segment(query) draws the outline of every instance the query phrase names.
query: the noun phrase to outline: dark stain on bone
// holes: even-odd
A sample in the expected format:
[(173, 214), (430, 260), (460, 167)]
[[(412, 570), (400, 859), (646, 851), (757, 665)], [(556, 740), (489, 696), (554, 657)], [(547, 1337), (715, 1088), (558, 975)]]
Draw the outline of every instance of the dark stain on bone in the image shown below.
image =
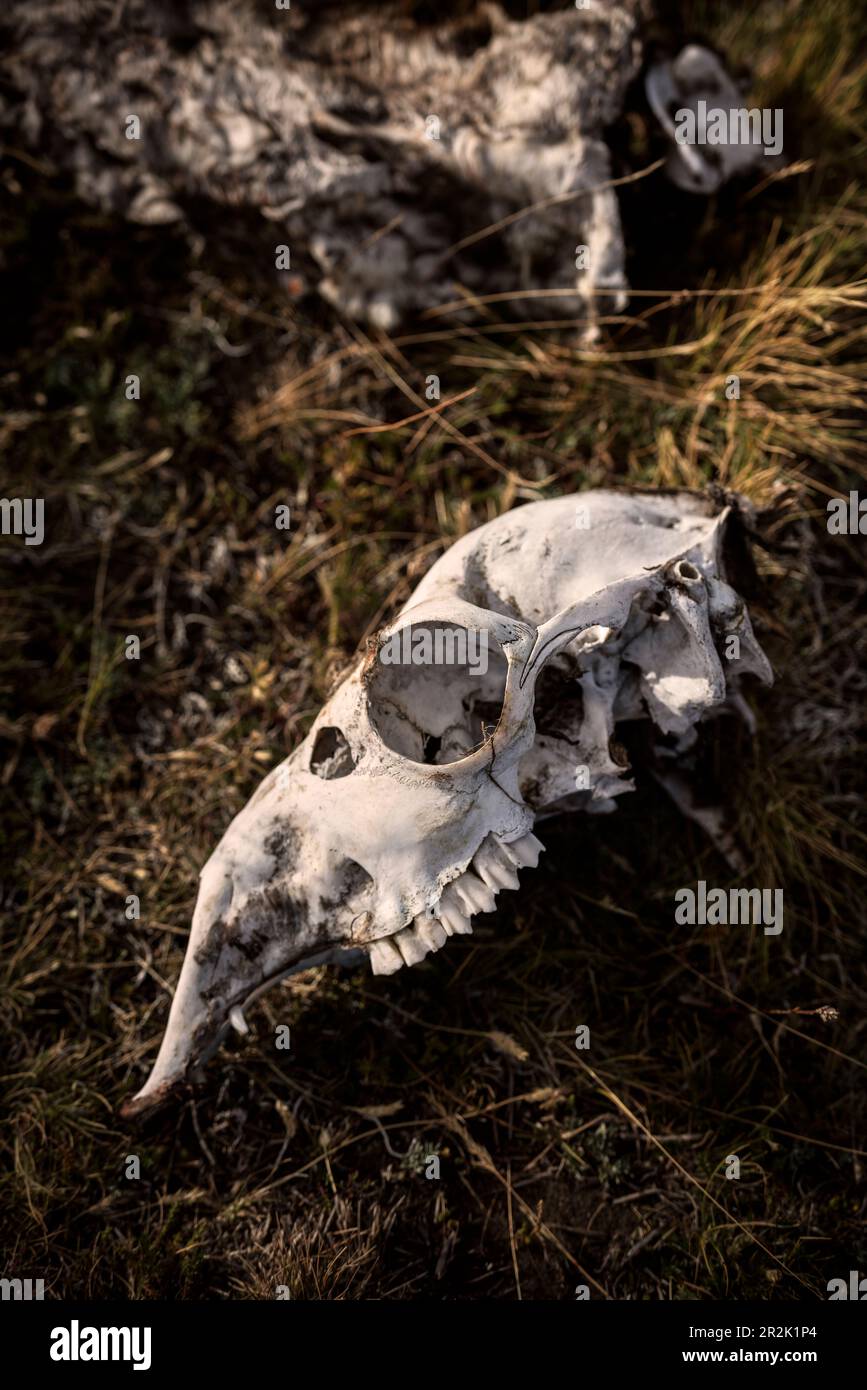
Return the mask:
[(269, 944), (269, 935), (264, 926), (253, 930), (243, 937), (239, 935), (230, 942), (231, 946), (236, 950), (248, 961), (255, 961)]
[(251, 923), (254, 930), (260, 926), (272, 929), (275, 925), (282, 929), (295, 929), (303, 924), (307, 916), (307, 909), (304, 901), (294, 897), (282, 887), (272, 883), (253, 893), (244, 909), (245, 918)]
[[(242, 927), (237, 923), (230, 932), (223, 919), (216, 920), (209, 930), (206, 940), (195, 953), (195, 961), (200, 966), (215, 969), (224, 950), (230, 948), (236, 951), (248, 961), (255, 961), (269, 943), (268, 925), (264, 923), (250, 927), (246, 908)], [(208, 1001), (221, 993), (222, 984), (218, 983), (201, 991), (201, 997)], [(255, 910), (255, 906), (251, 904), (249, 910), (252, 914)], [(285, 900), (280, 905), (285, 909)]]
[(497, 593), (492, 589), (486, 566), (484, 557), (475, 555), (466, 557), (463, 580), (458, 593), (460, 598), (479, 607), (509, 618), (520, 619), (520, 609), (515, 599)]
[(271, 879), (283, 874), (296, 863), (300, 852), (300, 834), (290, 825), (278, 825), (264, 841), (264, 847), (267, 853), (275, 859), (275, 869)]
[(227, 929), (225, 919), (221, 918), (216, 919), (208, 929), (205, 939), (196, 950), (194, 954), (195, 963), (201, 967), (215, 966), (227, 941)]
[[(224, 921), (215, 922), (208, 932), (207, 940), (195, 955), (197, 963), (215, 968), (221, 952), (226, 948), (235, 951), (248, 963), (255, 963), (267, 950), (272, 949), (278, 935), (290, 945), (303, 927), (308, 916), (305, 903), (293, 897), (283, 889), (272, 885), (257, 891), (244, 903), (243, 909), (228, 930)], [(201, 991), (201, 997), (207, 1001), (219, 997), (226, 983), (223, 979)]]

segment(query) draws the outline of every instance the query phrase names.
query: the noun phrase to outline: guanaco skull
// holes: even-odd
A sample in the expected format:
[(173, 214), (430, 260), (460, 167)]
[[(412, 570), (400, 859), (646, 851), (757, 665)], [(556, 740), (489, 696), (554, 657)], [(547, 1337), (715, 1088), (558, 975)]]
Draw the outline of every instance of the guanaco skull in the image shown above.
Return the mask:
[(499, 891), (518, 887), (518, 870), (536, 865), (541, 847), (532, 830), (537, 818), (567, 809), (611, 810), (616, 796), (634, 787), (613, 733), (620, 721), (649, 718), (669, 743), (688, 745), (696, 724), (734, 695), (741, 673), (772, 679), (742, 601), (725, 579), (725, 540), (739, 505), (685, 492), (648, 494), (593, 491), (519, 507), (461, 538), (430, 570), (394, 622), (377, 635), (326, 704), (301, 745), (269, 775), (230, 826), (203, 870), (189, 944), (159, 1055), (147, 1085), (127, 1104), (127, 1113), (143, 1112), (192, 1076), (233, 1026), (245, 1032), (244, 1005), (279, 978), (321, 962), (366, 955), (375, 974), (390, 974), (444, 947), (451, 935), (472, 932), (472, 917), (493, 910)]

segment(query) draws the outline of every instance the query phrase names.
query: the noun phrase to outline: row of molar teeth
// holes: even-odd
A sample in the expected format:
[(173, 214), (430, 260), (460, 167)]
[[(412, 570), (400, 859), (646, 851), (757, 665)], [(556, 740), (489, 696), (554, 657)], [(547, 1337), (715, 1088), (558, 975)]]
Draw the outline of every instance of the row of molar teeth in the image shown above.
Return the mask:
[(421, 914), (408, 926), (393, 935), (372, 942), (368, 948), (373, 974), (390, 975), (406, 965), (416, 965), (429, 953), (440, 950), (450, 935), (472, 933), (471, 919), (474, 914), (492, 911), (496, 903), (496, 894), (501, 890), (515, 890), (519, 887), (518, 868), (536, 867), (543, 846), (531, 832), (516, 840), (506, 843), (489, 834), (473, 858), (472, 866), (443, 890), (435, 915)]

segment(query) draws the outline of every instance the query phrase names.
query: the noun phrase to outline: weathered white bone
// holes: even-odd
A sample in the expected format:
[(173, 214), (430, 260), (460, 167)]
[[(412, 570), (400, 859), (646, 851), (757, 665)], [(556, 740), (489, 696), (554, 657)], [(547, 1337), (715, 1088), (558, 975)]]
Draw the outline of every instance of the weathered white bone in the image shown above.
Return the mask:
[[(693, 493), (643, 494), (596, 491), (521, 507), (464, 536), (430, 570), (395, 621), (378, 634), (328, 701), (302, 744), (269, 776), (230, 826), (204, 869), (187, 954), (154, 1071), (127, 1111), (143, 1111), (195, 1073), (232, 1026), (245, 1030), (243, 1006), (276, 979), (314, 964), (367, 954), (374, 974), (387, 975), (418, 964), (453, 936), (472, 933), (474, 915), (493, 911), (499, 891), (518, 887), (518, 870), (535, 867), (542, 845), (531, 831), (536, 819), (568, 809), (609, 810), (632, 785), (624, 756), (612, 740), (618, 722), (646, 717), (686, 750), (701, 719), (740, 699), (736, 686), (743, 671), (772, 679), (742, 601), (725, 577), (725, 539), (737, 509)], [(473, 629), (485, 665), (463, 662), (458, 638)], [(396, 652), (410, 657), (420, 633), (419, 651), (441, 653), (433, 665), (391, 660)], [(733, 632), (741, 645), (739, 661), (720, 655)]]
[[(106, 0), (5, 0), (0, 58), (0, 129), (5, 144), (25, 149), (65, 171), (85, 201), (145, 224), (189, 223), (190, 211), (211, 200), (213, 228), (240, 208), (267, 218), (279, 258), (273, 263), (293, 296), (313, 288), (345, 315), (387, 332), (416, 312), (462, 299), (466, 316), (479, 295), (507, 296), (509, 316), (582, 318), (590, 334), (601, 311), (623, 309), (626, 291), (625, 250), (612, 157), (606, 139), (642, 61), (648, 0), (603, 0), (550, 7), (436, 5), (425, 22), (415, 22), (405, 1), (240, 5), (231, 0), (123, 0), (121, 22), (105, 21)], [(712, 53), (691, 44), (673, 61), (653, 65), (647, 88), (651, 104), (672, 141), (670, 172), (684, 187), (707, 193), (757, 159), (754, 145), (694, 149), (675, 144), (671, 110), (704, 96), (725, 104), (742, 98)], [(139, 128), (131, 140), (127, 114), (135, 113)], [(538, 11), (513, 19), (509, 10)]]
[(645, 88), (650, 106), (672, 143), (665, 171), (673, 182), (687, 191), (707, 195), (715, 192), (730, 178), (744, 174), (764, 163), (769, 173), (780, 165), (782, 152), (768, 157), (759, 141), (736, 138), (741, 132), (726, 131), (728, 138), (720, 143), (708, 144), (681, 143), (677, 140), (675, 115), (679, 112), (697, 112), (701, 102), (706, 109), (726, 112), (748, 111), (743, 92), (729, 75), (716, 54), (701, 45), (689, 44), (672, 60), (662, 59), (650, 65), (645, 78)]

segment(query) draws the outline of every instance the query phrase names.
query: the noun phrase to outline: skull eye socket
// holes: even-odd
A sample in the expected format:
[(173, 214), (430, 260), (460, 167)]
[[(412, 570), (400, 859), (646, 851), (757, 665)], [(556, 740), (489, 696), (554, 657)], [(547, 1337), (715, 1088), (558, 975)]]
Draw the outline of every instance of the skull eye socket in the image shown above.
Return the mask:
[(368, 710), (371, 723), (389, 749), (417, 763), (441, 766), (459, 761), (480, 746), (498, 724), (504, 700), (508, 664), (502, 650), (485, 629), (469, 629), (446, 623), (427, 622), (408, 625), (381, 643), (368, 680)]
[(584, 716), (584, 704), (583, 691), (578, 679), (576, 671), (555, 659), (544, 666), (537, 680), (534, 702), (534, 717), (537, 735), (574, 742), (576, 730), (580, 730)]
[(340, 729), (333, 726), (325, 726), (318, 731), (310, 759), (310, 772), (326, 780), (347, 776), (355, 770), (355, 763), (348, 742)]

